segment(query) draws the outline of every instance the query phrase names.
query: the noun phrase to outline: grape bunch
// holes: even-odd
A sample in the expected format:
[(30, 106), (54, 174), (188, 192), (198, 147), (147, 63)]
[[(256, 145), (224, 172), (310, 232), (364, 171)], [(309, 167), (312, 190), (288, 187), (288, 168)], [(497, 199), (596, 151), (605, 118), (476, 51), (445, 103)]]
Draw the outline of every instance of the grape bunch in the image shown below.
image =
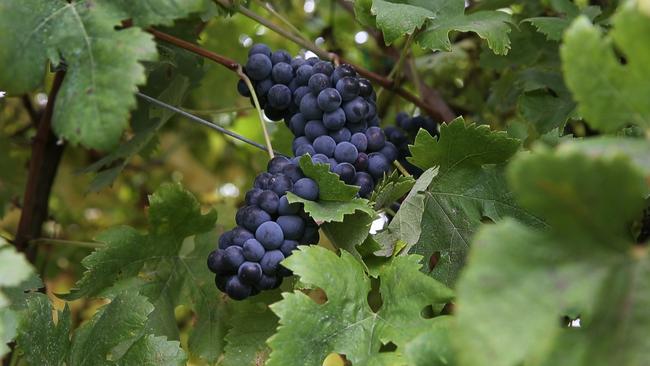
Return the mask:
[[(376, 96), (370, 81), (360, 77), (352, 66), (344, 64), (336, 67), (330, 62), (314, 57), (306, 59), (299, 57), (292, 58), (285, 50), (273, 51), (265, 44), (256, 44), (250, 50), (244, 73), (252, 80), (256, 94), (265, 113), (272, 120), (284, 119), (285, 123), (295, 136), (292, 147), (295, 156), (310, 155), (315, 163), (329, 164), (331, 171), (337, 174), (345, 183), (360, 186), (359, 196), (368, 197), (379, 180), (391, 169), (393, 161), (398, 158), (398, 150), (394, 144), (387, 140), (383, 130), (379, 126), (380, 122), (376, 106)], [(251, 96), (245, 84), (240, 80), (237, 90), (244, 96)]]
[(246, 205), (238, 210), (236, 216), (237, 227), (222, 234), (219, 239), (218, 248), (209, 254), (208, 261), (208, 268), (217, 275), (215, 280), (217, 288), (235, 300), (241, 300), (265, 290), (276, 288), (281, 284), (283, 277), (291, 274), (288, 270), (280, 265), (281, 261), (290, 255), (297, 246), (303, 244), (316, 244), (319, 240), (318, 225), (307, 215), (299, 204), (290, 204), (285, 193), (290, 192), (309, 200), (317, 200), (319, 193), (318, 185), (315, 181), (304, 176), (297, 163), (297, 159), (292, 160), (279, 156), (269, 161), (266, 172), (259, 174), (255, 179), (253, 188), (246, 193), (245, 200)]
[(434, 137), (439, 135), (437, 124), (431, 118), (424, 116), (417, 116), (411, 117), (405, 112), (401, 112), (396, 115), (396, 125), (387, 127), (383, 130), (387, 139), (397, 147), (398, 153), (397, 159), (406, 170), (415, 177), (419, 177), (423, 171), (406, 160), (410, 155), (408, 145), (413, 143), (418, 132), (421, 128), (426, 130)]

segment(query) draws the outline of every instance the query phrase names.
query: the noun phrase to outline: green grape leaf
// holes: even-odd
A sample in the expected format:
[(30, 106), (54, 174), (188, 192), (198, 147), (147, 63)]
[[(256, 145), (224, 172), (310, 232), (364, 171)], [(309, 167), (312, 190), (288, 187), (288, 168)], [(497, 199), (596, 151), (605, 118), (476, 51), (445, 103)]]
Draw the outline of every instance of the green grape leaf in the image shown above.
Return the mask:
[(355, 0), (354, 3), (354, 11), (355, 17), (363, 26), (369, 27), (376, 28), (376, 21), (372, 15), (371, 10), (373, 4), (373, 0)]
[[(271, 308), (280, 318), (278, 332), (268, 340), (272, 350), (267, 366), (278, 365), (321, 364), (327, 355), (333, 352), (345, 355), (353, 364), (380, 364), (376, 358), (390, 357), (393, 365), (404, 365), (403, 361), (397, 364), (402, 347), (413, 338), (430, 327), (431, 320), (422, 318), (420, 314), (425, 306), (443, 304), (452, 299), (452, 292), (443, 285), (419, 272), (419, 256), (407, 256), (395, 258), (381, 269), (379, 277), (382, 306), (375, 314), (368, 304), (368, 294), (371, 289), (370, 280), (365, 273), (362, 265), (349, 253), (342, 251), (340, 257), (325, 248), (315, 246), (303, 247), (281, 263), (300, 277), (300, 281), (308, 286), (322, 288), (328, 299), (324, 304), (318, 304), (302, 292), (284, 293), (282, 301), (272, 304)], [(398, 351), (378, 356), (382, 343), (394, 342)]]
[(569, 26), (572, 20), (563, 18), (551, 17), (536, 17), (523, 20), (529, 22), (540, 32), (545, 35), (548, 40), (553, 41), (561, 41), (564, 32)]
[(409, 192), (415, 183), (413, 177), (404, 176), (395, 170), (380, 182), (379, 186), (374, 190), (370, 199), (373, 203), (374, 210), (378, 210), (384, 207), (388, 207)]
[(338, 175), (329, 171), (329, 164), (314, 164), (308, 155), (305, 155), (300, 158), (300, 166), (305, 176), (310, 178), (316, 181), (319, 187), (319, 200), (326, 201), (348, 201), (353, 199), (356, 195), (360, 187), (345, 184), (339, 177)]
[[(423, 30), (414, 38), (423, 47), (434, 51), (439, 50), (451, 51), (451, 44), (448, 36), (451, 31), (474, 32), (487, 41), (490, 48), (497, 54), (507, 54), (510, 43), (508, 36), (510, 16), (504, 12), (492, 11), (481, 11), (465, 15), (465, 3), (461, 0), (372, 0), (371, 13), (376, 16), (376, 26), (382, 30), (386, 44), (390, 44), (405, 34), (412, 35), (418, 30)], [(360, 14), (367, 15), (368, 0), (355, 8), (358, 19)]]
[[(615, 131), (628, 124), (635, 124), (645, 128), (650, 127), (650, 106), (647, 102), (647, 95), (650, 95), (650, 86), (645, 81), (645, 77), (650, 71), (650, 51), (646, 46), (650, 41), (650, 16), (636, 9), (637, 3), (632, 1), (625, 3), (613, 18), (613, 28), (607, 37), (584, 16), (577, 18), (566, 32), (564, 42), (561, 48), (562, 63), (566, 81), (578, 104), (578, 110), (591, 126), (602, 131)], [(626, 62), (621, 64), (613, 46), (625, 57)]]
[(425, 130), (421, 129), (418, 133), (414, 145), (410, 146), (411, 156), (408, 161), (425, 170), (434, 166), (440, 166), (440, 175), (451, 170), (468, 167), (476, 167), (486, 164), (497, 164), (507, 161), (518, 150), (520, 142), (516, 139), (508, 137), (506, 132), (490, 132), (490, 127), (486, 125), (465, 124), (463, 118), (459, 117), (448, 124), (444, 123), (440, 126), (440, 139), (435, 139)]
[(505, 181), (504, 164), (518, 149), (519, 141), (509, 137), (503, 132), (491, 132), (488, 126), (465, 125), (462, 119), (441, 127), (439, 140), (434, 139), (424, 131), (420, 131), (412, 149), (413, 157), (411, 161), (422, 167), (439, 166), (439, 173), (428, 169), (416, 183), (393, 220), (376, 238), (384, 249), (383, 255), (394, 253), (397, 242), (404, 246), (403, 253), (419, 254), (428, 259), (432, 256), (440, 256), (436, 266), (426, 270), (430, 275), (448, 285), (453, 285), (465, 261), (471, 239), (484, 220), (497, 221), (505, 217), (515, 217), (537, 226), (545, 226), (542, 220), (517, 206)]
[(371, 215), (364, 211), (358, 211), (353, 214), (345, 216), (341, 222), (334, 222), (324, 223), (320, 227), (334, 246), (337, 248), (346, 250), (356, 258), (361, 260), (362, 256), (358, 247), (364, 244), (369, 235), (372, 222), (376, 219), (376, 212)]
[(433, 319), (430, 329), (417, 336), (406, 344), (404, 352), (409, 365), (416, 366), (448, 366), (457, 364), (456, 357), (451, 341), (450, 329), (452, 320), (451, 316), (441, 316)]
[(116, 145), (127, 125), (130, 110), (135, 104), (136, 87), (145, 81), (144, 67), (139, 62), (156, 60), (157, 52), (152, 37), (137, 27), (116, 30), (122, 20), (132, 18), (138, 24), (143, 26), (154, 23), (170, 24), (174, 18), (182, 17), (203, 7), (204, 0), (194, 0), (182, 2), (160, 0), (99, 2), (86, 0), (69, 3), (61, 0), (28, 0), (20, 2), (3, 2), (0, 6), (0, 43), (4, 45), (0, 51), (0, 63), (5, 65), (0, 72), (0, 85), (12, 94), (23, 93), (35, 89), (44, 80), (46, 60), (57, 63), (63, 59), (67, 70), (55, 104), (53, 119), (53, 130), (61, 137), (73, 143), (102, 150), (111, 149)]
[[(543, 216), (550, 225), (549, 229), (541, 230), (511, 219), (492, 225), (487, 225), (476, 235), (468, 266), (458, 284), (458, 325), (455, 340), (462, 351), (459, 355), (462, 364), (473, 365), (610, 365), (614, 364), (641, 365), (649, 358), (650, 341), (642, 336), (650, 326), (647, 310), (650, 305), (650, 258), (646, 247), (636, 246), (629, 225), (641, 216), (648, 190), (645, 178), (625, 156), (587, 156), (578, 150), (562, 149), (556, 151), (542, 150), (519, 157), (509, 167), (509, 181), (522, 207)], [(558, 321), (566, 314), (580, 314), (581, 328), (562, 328)], [(571, 352), (566, 352), (566, 341), (571, 341)], [(494, 337), (494, 329), (499, 329), (499, 337)]]
[(144, 296), (126, 292), (118, 295), (112, 299), (110, 303), (100, 308), (89, 321), (85, 323), (74, 332), (74, 336), (70, 340), (71, 316), (68, 306), (62, 312), (58, 312), (56, 325), (52, 318), (52, 308), (46, 296), (37, 293), (27, 300), (27, 309), (20, 326), (20, 330), (17, 342), (30, 364), (39, 365), (126, 365), (184, 365), (186, 360), (185, 352), (180, 348), (180, 342), (168, 341), (163, 337), (156, 337), (145, 333), (145, 324), (149, 313), (154, 309)]
[(266, 343), (267, 339), (275, 333), (279, 319), (270, 309), (268, 305), (280, 299), (279, 292), (264, 293), (251, 299), (233, 304), (230, 309), (229, 322), (231, 327), (226, 336), (227, 345), (224, 350), (224, 356), (221, 365), (226, 366), (244, 366), (263, 365), (270, 355), (270, 348)]
[(369, 215), (373, 216), (377, 213), (370, 207), (369, 201), (365, 199), (356, 197), (348, 201), (329, 201), (325, 200), (313, 201), (307, 200), (296, 195), (288, 191), (287, 196), (290, 203), (301, 203), (306, 211), (317, 223), (330, 222), (340, 222), (344, 220), (344, 216), (352, 214), (358, 211), (363, 211)]
[(528, 121), (532, 123), (540, 134), (546, 133), (556, 128), (563, 129), (568, 119), (574, 115), (576, 104), (569, 98), (557, 97), (552, 95), (546, 91), (539, 90), (534, 92), (520, 94), (517, 105), (519, 113)]
[(569, 140), (563, 143), (558, 146), (558, 151), (570, 153), (569, 152), (577, 151), (592, 157), (613, 157), (619, 155), (624, 155), (628, 157), (631, 163), (635, 165), (646, 177), (650, 178), (650, 144), (645, 140), (642, 139), (602, 136), (579, 140)]

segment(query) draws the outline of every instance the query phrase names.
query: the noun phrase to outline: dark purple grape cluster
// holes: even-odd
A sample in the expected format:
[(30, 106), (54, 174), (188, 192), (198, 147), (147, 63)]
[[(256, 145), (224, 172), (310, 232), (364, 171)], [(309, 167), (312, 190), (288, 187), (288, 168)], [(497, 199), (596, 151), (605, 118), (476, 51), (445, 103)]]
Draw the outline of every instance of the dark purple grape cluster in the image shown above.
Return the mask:
[(256, 177), (253, 188), (246, 193), (245, 200), (246, 205), (238, 210), (236, 216), (237, 227), (220, 235), (218, 248), (209, 254), (208, 261), (208, 268), (216, 274), (215, 283), (219, 290), (236, 300), (241, 300), (265, 290), (276, 288), (281, 284), (283, 277), (292, 274), (279, 263), (291, 254), (298, 245), (319, 243), (318, 225), (304, 211), (300, 204), (290, 204), (285, 193), (290, 192), (309, 200), (318, 200), (319, 190), (317, 183), (313, 180), (304, 176), (295, 159), (291, 160), (284, 157), (276, 157), (268, 162), (267, 170)]
[[(324, 163), (346, 183), (360, 187), (359, 193), (360, 197), (368, 197), (379, 180), (391, 169), (393, 161), (398, 158), (398, 150), (394, 144), (386, 140), (384, 132), (381, 128), (376, 106), (376, 95), (369, 80), (360, 77), (351, 65), (343, 65), (336, 67), (330, 62), (315, 57), (307, 59), (299, 57), (292, 58), (285, 50), (273, 51), (266, 45), (256, 44), (250, 50), (245, 72), (253, 82), (256, 94), (265, 113), (272, 120), (283, 119), (294, 135), (293, 150), (295, 156), (310, 155), (315, 163)], [(241, 80), (237, 86), (241, 95), (251, 96), (245, 84)]]
[(439, 135), (437, 123), (427, 116), (417, 116), (411, 117), (405, 112), (399, 112), (396, 117), (396, 125), (387, 127), (383, 130), (387, 139), (397, 148), (398, 152), (397, 160), (409, 173), (418, 178), (423, 172), (421, 169), (408, 162), (406, 158), (411, 156), (408, 146), (413, 143), (418, 132), (421, 128), (426, 130), (434, 137)]

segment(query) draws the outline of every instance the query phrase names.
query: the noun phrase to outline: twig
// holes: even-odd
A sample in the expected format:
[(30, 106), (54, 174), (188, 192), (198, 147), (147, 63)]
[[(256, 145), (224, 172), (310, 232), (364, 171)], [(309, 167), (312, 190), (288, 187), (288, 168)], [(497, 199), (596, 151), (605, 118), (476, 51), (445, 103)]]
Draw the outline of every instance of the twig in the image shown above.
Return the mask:
[[(140, 97), (146, 101), (179, 114), (193, 121), (225, 134), (229, 136), (265, 151), (268, 149), (263, 145), (231, 131), (194, 115), (187, 112), (179, 108), (173, 106), (154, 98), (140, 92), (136, 92), (136, 96)], [(278, 155), (284, 155), (276, 151), (274, 153)]]
[(65, 240), (60, 239), (44, 238), (39, 238), (30, 241), (30, 244), (39, 245), (65, 245), (81, 247), (94, 249), (103, 247), (105, 244), (99, 243), (88, 242)]
[(395, 160), (393, 163), (401, 173), (405, 176), (410, 177), (412, 176), (404, 167), (399, 161)]
[(271, 160), (274, 158), (274, 151), (271, 143), (270, 136), (267, 129), (265, 120), (264, 115), (254, 88), (251, 81), (243, 71), (243, 70), (240, 66), (236, 72), (245, 83), (251, 95), (253, 102), (258, 113), (259, 118), (263, 133), (265, 139), (267, 152)]
[(18, 251), (24, 252), (27, 257), (33, 264), (36, 256), (36, 249), (29, 246), (29, 241), (41, 236), (42, 226), (48, 216), (48, 204), (51, 190), (65, 145), (57, 143), (57, 139), (51, 129), (52, 118), (56, 97), (64, 78), (65, 71), (58, 71), (55, 75), (52, 87), (47, 104), (38, 127), (37, 133), (32, 144), (32, 149), (26, 186), (24, 194), (23, 206), (17, 232), (14, 240), (14, 244)]

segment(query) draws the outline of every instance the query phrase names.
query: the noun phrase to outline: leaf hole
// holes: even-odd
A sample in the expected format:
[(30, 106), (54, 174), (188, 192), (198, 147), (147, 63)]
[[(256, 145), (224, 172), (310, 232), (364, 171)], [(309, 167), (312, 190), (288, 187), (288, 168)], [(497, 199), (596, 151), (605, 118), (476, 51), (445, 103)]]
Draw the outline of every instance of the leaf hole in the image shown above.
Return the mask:
[(490, 218), (486, 216), (482, 216), (481, 219), (480, 219), (483, 224), (493, 224), (496, 222)]
[(313, 301), (320, 305), (321, 305), (325, 304), (328, 300), (328, 299), (327, 295), (323, 289), (319, 288), (315, 288), (308, 291), (307, 294)]
[(420, 314), (422, 318), (426, 319), (430, 319), (436, 316), (436, 313), (432, 305), (427, 305), (421, 310)]
[(430, 272), (436, 267), (440, 260), (441, 256), (441, 255), (440, 251), (436, 251), (432, 253), (432, 254), (429, 258), (428, 264), (429, 272)]
[(382, 344), (379, 350), (380, 353), (387, 352), (392, 352), (396, 351), (397, 347), (392, 341), (387, 342), (389, 343), (382, 343)]
[(323, 361), (322, 366), (351, 366), (352, 364), (346, 357), (344, 354), (334, 353), (330, 353)]
[(375, 278), (371, 278), (371, 289), (367, 296), (367, 300), (368, 304), (373, 312), (377, 313), (382, 306), (383, 300), (381, 294), (379, 290), (379, 285), (380, 281)]

